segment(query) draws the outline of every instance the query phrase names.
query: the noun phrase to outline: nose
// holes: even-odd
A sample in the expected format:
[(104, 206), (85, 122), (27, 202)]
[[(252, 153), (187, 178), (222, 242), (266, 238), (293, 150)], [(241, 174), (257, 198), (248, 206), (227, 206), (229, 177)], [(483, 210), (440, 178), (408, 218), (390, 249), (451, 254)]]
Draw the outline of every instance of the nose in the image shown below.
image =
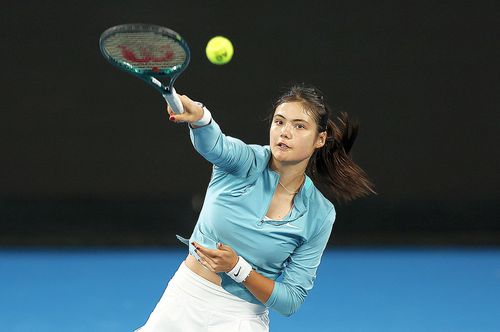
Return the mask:
[(281, 128), (280, 137), (284, 137), (289, 138), (290, 136), (291, 131), (289, 127), (289, 123), (285, 123)]

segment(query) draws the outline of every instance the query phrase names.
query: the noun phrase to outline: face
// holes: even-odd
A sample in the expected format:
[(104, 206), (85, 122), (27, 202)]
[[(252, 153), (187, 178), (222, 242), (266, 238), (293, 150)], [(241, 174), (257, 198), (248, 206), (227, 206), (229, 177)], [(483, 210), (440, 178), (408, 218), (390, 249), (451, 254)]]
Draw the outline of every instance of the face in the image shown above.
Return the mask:
[(270, 146), (273, 157), (277, 162), (289, 164), (298, 164), (303, 163), (305, 167), (314, 151), (324, 145), (326, 136), (326, 132), (318, 133), (317, 126), (315, 121), (304, 108), (300, 102), (287, 102), (279, 105), (275, 110), (270, 130)]

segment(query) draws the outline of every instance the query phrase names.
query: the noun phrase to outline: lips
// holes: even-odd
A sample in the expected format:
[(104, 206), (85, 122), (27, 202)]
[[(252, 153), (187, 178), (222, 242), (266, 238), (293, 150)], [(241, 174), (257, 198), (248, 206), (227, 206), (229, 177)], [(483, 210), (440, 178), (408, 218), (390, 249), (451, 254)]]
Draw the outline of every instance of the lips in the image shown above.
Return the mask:
[(286, 144), (282, 142), (279, 142), (277, 145), (277, 147), (283, 150), (290, 149), (290, 147)]

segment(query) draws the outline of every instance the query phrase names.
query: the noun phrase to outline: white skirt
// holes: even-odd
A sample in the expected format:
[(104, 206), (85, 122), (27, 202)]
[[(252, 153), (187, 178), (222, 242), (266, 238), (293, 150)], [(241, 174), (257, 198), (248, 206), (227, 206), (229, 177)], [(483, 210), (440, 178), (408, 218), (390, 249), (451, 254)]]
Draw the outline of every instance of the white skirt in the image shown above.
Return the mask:
[(251, 332), (269, 332), (269, 324), (268, 309), (263, 305), (254, 304), (241, 299), (231, 294), (219, 286), (203, 278), (192, 271), (182, 262), (177, 271), (169, 282), (163, 295), (144, 326), (140, 328), (135, 332), (190, 331), (200, 332), (204, 331)]

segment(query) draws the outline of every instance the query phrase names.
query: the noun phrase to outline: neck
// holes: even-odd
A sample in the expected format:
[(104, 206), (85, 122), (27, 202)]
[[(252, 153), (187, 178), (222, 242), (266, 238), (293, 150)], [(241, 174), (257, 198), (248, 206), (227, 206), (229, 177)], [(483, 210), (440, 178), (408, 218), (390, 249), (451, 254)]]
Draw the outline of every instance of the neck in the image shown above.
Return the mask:
[(290, 191), (298, 191), (303, 182), (305, 178), (305, 172), (307, 164), (305, 166), (301, 164), (285, 164), (278, 161), (272, 159), (270, 163), (270, 168), (280, 174), (280, 183), (284, 186)]

